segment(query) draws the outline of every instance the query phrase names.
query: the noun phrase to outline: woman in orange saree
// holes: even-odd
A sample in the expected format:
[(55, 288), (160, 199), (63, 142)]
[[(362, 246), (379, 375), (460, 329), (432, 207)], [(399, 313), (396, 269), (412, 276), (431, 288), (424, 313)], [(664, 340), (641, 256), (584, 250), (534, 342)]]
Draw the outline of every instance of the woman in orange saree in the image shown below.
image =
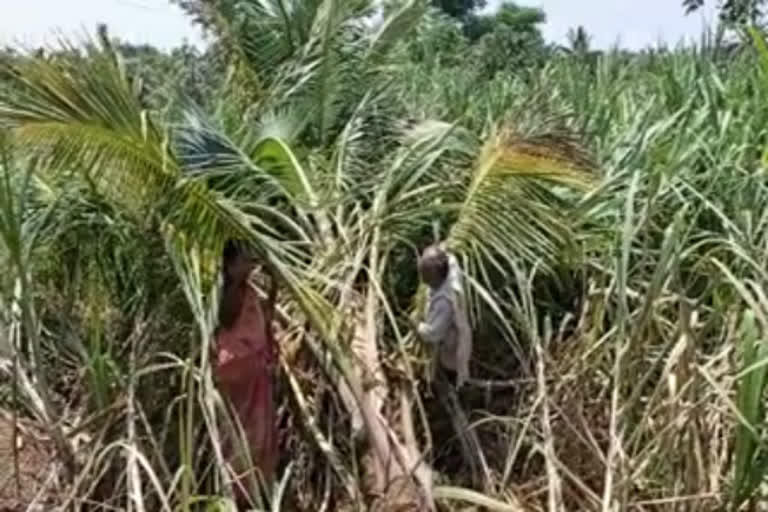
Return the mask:
[(260, 480), (270, 488), (274, 473), (277, 455), (276, 416), (273, 394), (273, 389), (277, 358), (277, 349), (271, 325), (276, 289), (273, 281), (268, 298), (264, 302), (248, 280), (256, 265), (235, 242), (228, 241), (223, 251), (223, 291), (220, 305), (218, 326), (215, 338), (215, 363), (214, 374), (219, 391), (229, 405), (236, 430), (225, 437), (224, 454), (235, 472), (234, 491), (239, 507), (255, 501), (250, 498), (249, 483)]

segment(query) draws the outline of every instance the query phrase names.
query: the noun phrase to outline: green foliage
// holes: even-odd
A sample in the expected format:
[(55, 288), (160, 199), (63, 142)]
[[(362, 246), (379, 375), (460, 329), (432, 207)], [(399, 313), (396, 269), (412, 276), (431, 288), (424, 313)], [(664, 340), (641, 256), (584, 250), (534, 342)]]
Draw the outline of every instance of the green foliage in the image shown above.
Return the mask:
[(763, 434), (767, 420), (763, 403), (768, 379), (768, 347), (760, 337), (754, 313), (747, 311), (743, 316), (740, 334), (742, 338), (741, 354), (743, 369), (740, 373), (737, 387), (736, 406), (740, 416), (740, 423), (735, 433), (733, 489), (733, 509), (738, 510), (744, 502), (751, 498), (768, 474), (768, 458), (765, 453)]
[(403, 46), (403, 58), (415, 63), (422, 69), (432, 66), (449, 67), (459, 67), (464, 66), (469, 47), (469, 41), (465, 38), (461, 26), (449, 17), (438, 12), (433, 11), (426, 14), (416, 28), (413, 35)]
[(584, 27), (580, 25), (574, 29), (569, 29), (567, 36), (570, 46), (569, 50), (578, 55), (584, 55), (588, 53), (590, 49), (590, 43), (591, 37), (587, 32)]
[(510, 71), (516, 73), (523, 73), (542, 63), (545, 56), (545, 42), (538, 26), (546, 21), (545, 13), (540, 9), (519, 6), (511, 2), (505, 2), (492, 14), (474, 16), (465, 24), (465, 34), (474, 44), (471, 54), (482, 78), (489, 78), (502, 71)]
[[(510, 510), (561, 505), (564, 510), (631, 509), (654, 503), (692, 503), (690, 510), (717, 510), (758, 500), (765, 473), (764, 408), (768, 215), (768, 190), (764, 177), (767, 116), (763, 40), (753, 31), (758, 53), (708, 46), (632, 52), (591, 52), (583, 29), (573, 31), (570, 51), (549, 54), (539, 31), (542, 11), (506, 3), (496, 14), (455, 19), (419, 1), (391, 2), (378, 23), (364, 23), (371, 1), (179, 1), (214, 37), (204, 55), (187, 47), (165, 53), (108, 39), (41, 55), (4, 54), (0, 74), (0, 124), (12, 143), (4, 154), (0, 207), (2, 305), (16, 304), (22, 319), (9, 315), (26, 408), (69, 432), (88, 432), (92, 440), (70, 495), (118, 509), (230, 508), (220, 441), (229, 424), (209, 372), (209, 353), (215, 321), (217, 256), (224, 238), (244, 238), (279, 282), (283, 445), (287, 467), (271, 506), (314, 510), (362, 500), (368, 483), (359, 467), (373, 457), (402, 456), (391, 471), (410, 471), (422, 455), (450, 486), (435, 486), (433, 497)], [(423, 394), (427, 357), (406, 327), (423, 299), (412, 264), (417, 253), (435, 234), (457, 253), (466, 274), (475, 332), (473, 371), (479, 382), (463, 392), (462, 402), (475, 422), (495, 499), (459, 487), (467, 478), (453, 454), (455, 435)], [(366, 458), (350, 440), (357, 413), (368, 438)], [(485, 393), (512, 380), (519, 393)], [(378, 406), (370, 374), (382, 383), (383, 403)], [(536, 378), (520, 378), (536, 362)]]
[(471, 53), (476, 60), (481, 79), (491, 78), (497, 73), (507, 71), (507, 72), (524, 74), (529, 70), (536, 67), (544, 62), (544, 41), (540, 34), (531, 34), (521, 33), (511, 27), (501, 26), (481, 38)]
[(472, 13), (472, 11), (485, 7), (486, 3), (486, 0), (431, 0), (432, 5), (440, 9), (450, 16), (457, 18), (462, 18)]
[[(760, 21), (763, 15), (764, 0), (725, 0), (718, 4), (720, 19), (724, 22), (731, 25), (749, 23), (753, 24)], [(683, 0), (683, 6), (687, 14), (697, 11), (705, 4), (705, 0)]]
[(471, 41), (475, 41), (487, 34), (502, 28), (513, 30), (523, 35), (530, 35), (540, 32), (536, 26), (546, 22), (546, 15), (542, 9), (522, 6), (510, 1), (505, 1), (494, 12), (486, 14), (479, 14), (471, 16), (465, 22), (465, 33)]

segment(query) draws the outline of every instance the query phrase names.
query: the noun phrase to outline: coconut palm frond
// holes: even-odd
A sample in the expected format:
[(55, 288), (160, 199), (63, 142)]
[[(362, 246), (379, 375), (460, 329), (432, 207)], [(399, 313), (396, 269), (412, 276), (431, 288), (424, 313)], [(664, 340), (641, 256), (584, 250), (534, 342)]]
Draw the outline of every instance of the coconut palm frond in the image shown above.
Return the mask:
[(384, 19), (378, 29), (371, 38), (366, 54), (366, 60), (372, 63), (378, 63), (380, 58), (385, 57), (396, 43), (402, 40), (402, 35), (410, 32), (415, 29), (423, 17), (429, 6), (425, 0), (409, 0)]
[[(219, 127), (196, 116), (188, 116), (187, 121), (174, 130), (174, 148), (185, 173), (189, 176), (206, 176), (209, 180), (209, 184), (218, 190), (230, 192), (228, 195), (238, 197), (237, 189), (230, 186), (219, 188), (217, 184), (229, 185), (230, 181), (236, 187), (256, 181), (257, 187), (247, 187), (251, 190), (256, 189), (262, 193), (261, 197), (266, 200), (275, 193), (299, 202), (310, 202), (316, 199), (316, 192), (308, 174), (286, 142), (279, 137), (270, 135), (260, 136), (250, 131), (244, 131), (231, 137)], [(264, 187), (267, 183), (273, 185), (273, 194), (266, 193), (270, 187)]]
[(232, 200), (209, 188), (204, 177), (181, 173), (181, 163), (168, 142), (170, 138), (141, 103), (121, 69), (109, 55), (91, 44), (86, 47), (88, 59), (74, 56), (70, 62), (56, 62), (34, 59), (21, 60), (10, 70), (15, 82), (14, 92), (0, 96), (0, 122), (9, 127), (16, 143), (39, 155), (39, 162), (54, 172), (76, 171), (114, 202), (128, 208), (139, 219), (159, 219), (161, 224), (171, 224), (174, 230), (185, 232), (189, 238), (208, 247), (220, 247), (226, 238), (235, 237), (251, 241), (262, 257), (271, 260), (279, 256), (284, 261), (295, 260), (281, 241), (292, 237), (276, 227), (275, 220), (281, 217), (280, 212), (266, 205), (258, 210), (258, 214), (246, 213)]
[(522, 137), (498, 131), (485, 142), (463, 189), (461, 203), (456, 206), (458, 216), (447, 237), (447, 245), (462, 256), (471, 278), (488, 289), (499, 289), (498, 276), (508, 275), (515, 264), (521, 261), (548, 270), (563, 256), (563, 251), (573, 243), (574, 237), (569, 216), (569, 200), (553, 192), (554, 187), (582, 191), (588, 189), (596, 180), (592, 165), (586, 153), (573, 140), (549, 136)]
[(584, 191), (591, 189), (596, 182), (595, 166), (590, 157), (578, 141), (567, 135), (555, 134), (545, 134), (531, 137), (523, 137), (514, 135), (502, 136), (500, 141), (486, 148), (496, 156), (495, 168), (501, 173), (505, 172), (520, 177), (528, 177), (547, 182), (553, 185), (560, 185)]
[(9, 71), (13, 75), (14, 91), (0, 98), (0, 121), (11, 129), (17, 145), (35, 149), (39, 160), (48, 167), (67, 170), (75, 163), (90, 181), (108, 183), (116, 199), (139, 210), (145, 201), (152, 202), (158, 200), (151, 193), (169, 185), (177, 169), (166, 148), (164, 136), (140, 102), (129, 81), (108, 52), (98, 52), (93, 44), (87, 47), (88, 59), (73, 56), (71, 61), (53, 62), (40, 59), (28, 59), (17, 61)]

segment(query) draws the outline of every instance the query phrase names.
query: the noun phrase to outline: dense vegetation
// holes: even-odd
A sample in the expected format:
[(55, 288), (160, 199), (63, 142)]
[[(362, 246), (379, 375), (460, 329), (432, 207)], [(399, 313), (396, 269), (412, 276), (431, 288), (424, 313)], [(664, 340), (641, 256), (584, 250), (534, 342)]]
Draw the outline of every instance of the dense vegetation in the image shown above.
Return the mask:
[[(206, 51), (184, 46), (168, 53), (113, 41), (103, 27), (92, 42), (51, 51), (3, 53), (0, 73), (0, 210), (2, 327), (0, 407), (25, 427), (13, 435), (37, 431), (51, 457), (40, 464), (36, 496), (27, 477), (0, 479), (0, 493), (77, 510), (229, 510), (227, 476), (220, 449), (223, 408), (211, 381), (208, 349), (215, 324), (219, 254), (226, 238), (246, 239), (279, 284), (281, 481), (268, 499), (273, 510), (410, 510), (424, 491), (446, 510), (473, 504), (491, 510), (723, 510), (757, 506), (768, 466), (765, 444), (766, 331), (768, 327), (768, 188), (764, 167), (768, 118), (768, 52), (758, 31), (734, 31), (736, 44), (705, 36), (696, 48), (594, 52), (583, 28), (573, 29), (570, 48), (549, 47), (537, 29), (544, 13), (508, 4), (492, 15), (436, 9), (463, 2), (388, 1), (378, 15), (369, 0), (181, 0), (177, 2), (210, 36)], [(411, 331), (424, 299), (415, 274), (415, 254), (436, 239), (446, 241), (466, 270), (475, 340), (472, 383), (456, 395), (436, 391), (430, 382), (429, 355)], [(8, 468), (27, 463), (22, 447), (0, 460)]]

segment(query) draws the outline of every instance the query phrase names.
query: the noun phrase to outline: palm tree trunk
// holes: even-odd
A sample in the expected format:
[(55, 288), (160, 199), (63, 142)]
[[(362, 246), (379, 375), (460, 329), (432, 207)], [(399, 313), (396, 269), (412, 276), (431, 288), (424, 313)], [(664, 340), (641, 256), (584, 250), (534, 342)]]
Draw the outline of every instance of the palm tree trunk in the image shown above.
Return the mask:
[[(416, 445), (410, 403), (406, 398), (401, 401), (401, 419), (405, 441), (399, 438), (389, 419), (385, 418), (382, 412), (385, 398), (389, 395), (390, 387), (383, 372), (379, 354), (377, 321), (379, 314), (379, 304), (376, 285), (370, 277), (362, 311), (358, 313), (354, 327), (354, 336), (352, 347), (355, 361), (356, 375), (360, 377), (357, 383), (342, 384), (341, 392), (354, 395), (357, 399), (354, 404), (348, 397), (345, 401), (354, 420), (358, 414), (367, 431), (369, 452), (364, 459), (367, 463), (367, 471), (372, 476), (373, 484), (370, 492), (377, 495), (387, 495), (395, 488), (395, 484), (405, 483), (416, 492), (413, 501), (418, 510), (432, 510), (431, 493), (431, 476)], [(374, 235), (369, 262), (369, 273), (376, 274), (379, 264), (376, 235)], [(412, 481), (414, 474), (417, 482)]]

